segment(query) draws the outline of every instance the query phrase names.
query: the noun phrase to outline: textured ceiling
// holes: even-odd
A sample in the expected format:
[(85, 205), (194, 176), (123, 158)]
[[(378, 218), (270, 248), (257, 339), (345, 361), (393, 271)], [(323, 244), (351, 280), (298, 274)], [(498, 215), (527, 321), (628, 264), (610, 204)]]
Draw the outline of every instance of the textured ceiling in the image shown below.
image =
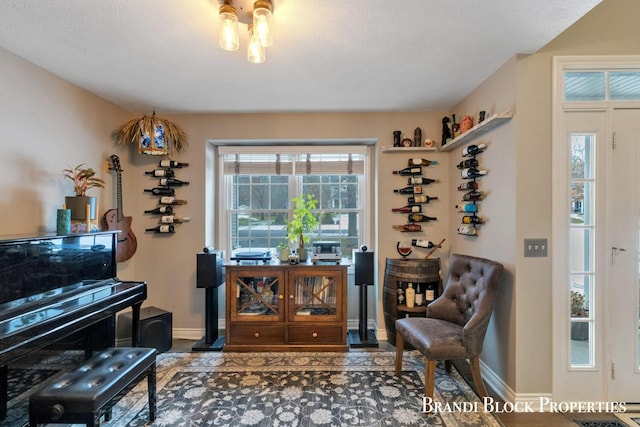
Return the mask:
[(1, 0), (0, 5), (0, 46), (67, 80), (135, 113), (147, 113), (153, 108), (160, 112), (414, 111), (446, 110), (459, 101), (515, 54), (535, 52), (598, 4), (601, 0), (289, 0), (275, 0), (274, 20), (275, 28), (274, 45), (267, 49), (265, 64), (251, 64), (246, 59), (247, 36), (241, 25), (240, 50), (233, 52), (223, 51), (218, 44), (218, 0)]

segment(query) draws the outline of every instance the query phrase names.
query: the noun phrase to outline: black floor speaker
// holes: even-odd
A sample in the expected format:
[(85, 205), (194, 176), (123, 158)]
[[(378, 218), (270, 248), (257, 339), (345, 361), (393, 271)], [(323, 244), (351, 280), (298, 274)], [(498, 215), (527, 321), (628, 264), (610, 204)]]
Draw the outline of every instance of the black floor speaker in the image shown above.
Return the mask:
[[(140, 309), (140, 334), (139, 347), (155, 348), (160, 352), (168, 351), (172, 346), (172, 313), (155, 307), (148, 307)], [(130, 344), (131, 336), (132, 312), (127, 312), (118, 315), (117, 324), (117, 330), (118, 340), (127, 340)]]

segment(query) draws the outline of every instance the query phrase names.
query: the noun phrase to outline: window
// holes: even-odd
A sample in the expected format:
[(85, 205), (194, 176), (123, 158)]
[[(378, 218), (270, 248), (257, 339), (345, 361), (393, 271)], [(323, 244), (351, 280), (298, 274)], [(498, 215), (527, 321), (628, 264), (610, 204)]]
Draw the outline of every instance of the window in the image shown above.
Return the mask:
[(640, 100), (640, 71), (566, 71), (564, 74), (564, 86), (565, 100), (570, 102), (599, 101), (636, 101)]
[(221, 244), (231, 255), (241, 252), (267, 252), (286, 239), (286, 226), (291, 214), (291, 197), (312, 194), (319, 202), (317, 212), (320, 228), (310, 236), (312, 241), (339, 241), (344, 256), (350, 257), (353, 249), (358, 247), (363, 240), (368, 221), (365, 214), (367, 187), (368, 155), (367, 146), (220, 146), (218, 152), (220, 165), (223, 200), (219, 217)]

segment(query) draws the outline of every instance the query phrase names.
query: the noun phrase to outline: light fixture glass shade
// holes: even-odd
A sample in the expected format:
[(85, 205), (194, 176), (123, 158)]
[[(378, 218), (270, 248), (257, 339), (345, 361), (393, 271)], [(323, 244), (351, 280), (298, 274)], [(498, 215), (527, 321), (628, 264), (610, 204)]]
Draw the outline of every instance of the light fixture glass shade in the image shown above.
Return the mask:
[(265, 52), (265, 48), (260, 45), (254, 32), (250, 28), (249, 33), (250, 39), (247, 50), (248, 60), (253, 63), (261, 63), (265, 61), (266, 57)]
[(259, 0), (254, 2), (253, 19), (253, 24), (254, 34), (262, 47), (268, 47), (272, 45), (273, 41), (272, 10), (272, 6), (270, 0)]
[(229, 51), (233, 51), (239, 49), (238, 23), (238, 19), (236, 11), (232, 6), (224, 4), (220, 8), (219, 16), (220, 26), (219, 42), (222, 49)]

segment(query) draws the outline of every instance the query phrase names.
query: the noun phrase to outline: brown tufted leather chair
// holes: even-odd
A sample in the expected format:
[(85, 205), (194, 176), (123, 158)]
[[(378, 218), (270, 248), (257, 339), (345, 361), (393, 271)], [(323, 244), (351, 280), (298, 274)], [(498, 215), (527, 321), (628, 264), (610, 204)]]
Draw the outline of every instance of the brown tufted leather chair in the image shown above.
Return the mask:
[(405, 340), (411, 344), (425, 356), (425, 396), (433, 398), (436, 361), (446, 360), (447, 371), (450, 371), (450, 359), (469, 359), (473, 380), (481, 397), (486, 397), (487, 393), (482, 381), (479, 364), (479, 356), (482, 350), (485, 333), (493, 310), (494, 296), (502, 277), (503, 265), (494, 261), (466, 255), (452, 254), (450, 258), (450, 270), (447, 283), (441, 296), (428, 305), (426, 318), (414, 317), (399, 319), (395, 321), (396, 333), (396, 357), (395, 374), (400, 377)]

